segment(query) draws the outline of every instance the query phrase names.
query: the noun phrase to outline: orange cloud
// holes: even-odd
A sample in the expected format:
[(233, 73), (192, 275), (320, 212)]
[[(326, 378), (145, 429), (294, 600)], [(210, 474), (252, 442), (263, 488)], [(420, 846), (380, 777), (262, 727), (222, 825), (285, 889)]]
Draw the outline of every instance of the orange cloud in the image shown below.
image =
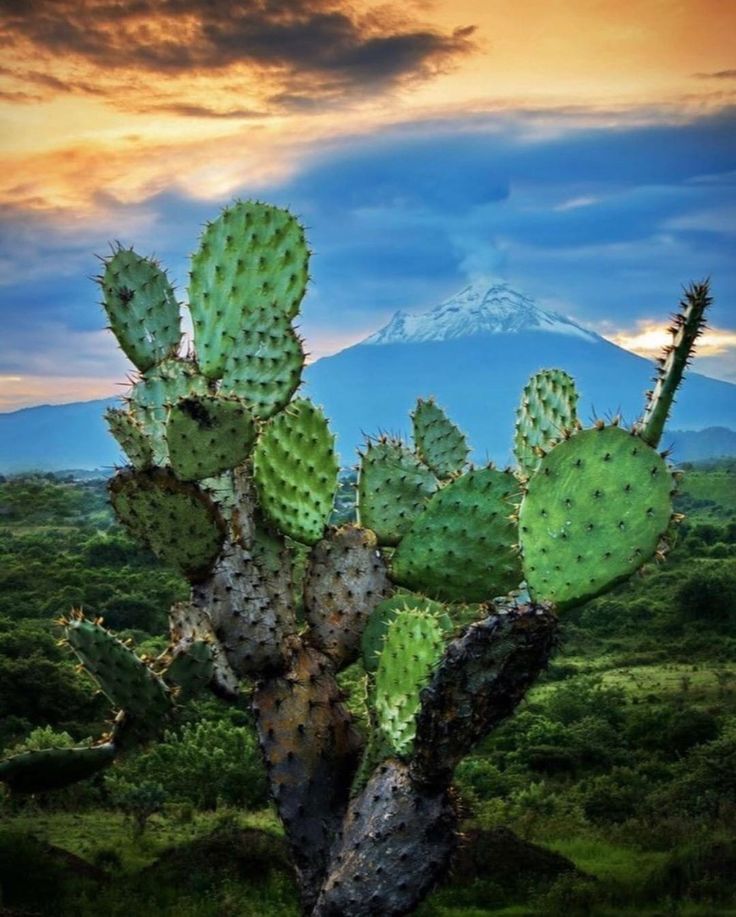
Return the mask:
[[(650, 319), (639, 320), (634, 328), (605, 334), (608, 339), (626, 349), (646, 357), (657, 357), (664, 347), (671, 343), (671, 336), (665, 325)], [(700, 356), (706, 357), (723, 355), (736, 348), (736, 331), (727, 329), (708, 327), (697, 341), (696, 353)]]

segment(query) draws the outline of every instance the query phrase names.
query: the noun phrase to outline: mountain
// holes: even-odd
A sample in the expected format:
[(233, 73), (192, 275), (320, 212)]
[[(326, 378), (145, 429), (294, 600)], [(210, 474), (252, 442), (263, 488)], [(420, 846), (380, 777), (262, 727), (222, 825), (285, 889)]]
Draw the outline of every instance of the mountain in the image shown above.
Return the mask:
[(451, 340), (489, 334), (506, 334), (532, 331), (568, 335), (594, 343), (604, 339), (561, 314), (540, 309), (531, 299), (512, 289), (507, 282), (490, 280), (473, 282), (431, 311), (418, 315), (398, 311), (388, 324), (364, 340), (362, 344), (379, 345), (401, 343), (420, 343)]
[[(348, 462), (365, 435), (381, 432), (403, 435), (410, 433), (409, 413), (418, 396), (433, 395), (468, 434), (477, 460), (490, 458), (500, 463), (510, 462), (515, 411), (521, 390), (531, 373), (546, 367), (560, 367), (574, 376), (581, 395), (579, 414), (583, 422), (620, 413), (630, 423), (640, 415), (654, 370), (653, 363), (614, 344), (563, 315), (543, 309), (503, 281), (477, 281), (429, 311), (416, 315), (399, 312), (383, 327), (358, 344), (314, 363), (306, 372), (306, 394), (325, 406), (337, 435), (343, 461)], [(733, 425), (736, 419), (736, 386), (690, 372), (675, 406), (668, 429), (685, 428), (696, 431), (709, 427)]]
[[(531, 373), (546, 367), (561, 367), (575, 377), (581, 396), (579, 415), (584, 422), (621, 413), (628, 423), (639, 417), (654, 368), (652, 363), (615, 345), (563, 315), (543, 309), (502, 281), (475, 282), (433, 309), (418, 315), (401, 312), (362, 342), (306, 367), (304, 393), (324, 406), (336, 434), (343, 464), (351, 463), (366, 434), (385, 432), (407, 436), (411, 430), (409, 414), (418, 396), (434, 396), (468, 434), (476, 460), (510, 461), (515, 408), (522, 388)], [(106, 430), (102, 415), (115, 398), (90, 402), (29, 408), (0, 415), (0, 471), (109, 467), (122, 461), (119, 449)], [(736, 433), (727, 428), (736, 424), (736, 385), (689, 373), (662, 444), (673, 448), (674, 461), (736, 454)]]
[(117, 398), (57, 405), (43, 405), (0, 414), (0, 473), (33, 470), (55, 471), (76, 468), (108, 468), (122, 461), (119, 447), (108, 432), (103, 415), (108, 406), (119, 404)]

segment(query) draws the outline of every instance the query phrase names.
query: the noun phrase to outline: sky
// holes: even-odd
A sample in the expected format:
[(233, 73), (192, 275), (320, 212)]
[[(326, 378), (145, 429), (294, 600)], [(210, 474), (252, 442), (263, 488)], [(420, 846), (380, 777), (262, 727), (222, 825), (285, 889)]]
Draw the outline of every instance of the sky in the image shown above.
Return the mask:
[(313, 250), (311, 286), (302, 306), (301, 330), (313, 360), (355, 343), (386, 322), (395, 310), (425, 311), (480, 275), (505, 278), (527, 294), (641, 354), (655, 354), (685, 284), (710, 276), (714, 297), (709, 329), (694, 366), (707, 375), (736, 382), (736, 2), (725, 0), (415, 0), (383, 3), (316, 0), (0, 0), (0, 412), (35, 404), (91, 399), (119, 392), (131, 369), (108, 331), (93, 278), (116, 240), (163, 261), (185, 301), (187, 262), (203, 224), (233, 199), (254, 197), (288, 207), (303, 220)]

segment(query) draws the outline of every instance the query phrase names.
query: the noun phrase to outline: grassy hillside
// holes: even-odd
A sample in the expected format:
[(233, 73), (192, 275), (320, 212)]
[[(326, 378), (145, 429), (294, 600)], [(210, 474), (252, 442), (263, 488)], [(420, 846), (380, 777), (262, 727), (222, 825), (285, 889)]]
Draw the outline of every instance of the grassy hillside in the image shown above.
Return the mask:
[[(456, 783), (475, 860), (467, 852), (455, 875), (420, 908), (420, 917), (479, 917), (483, 915), (736, 914), (736, 474), (731, 464), (690, 469), (677, 502), (688, 515), (666, 565), (654, 566), (619, 590), (565, 615), (563, 641), (550, 669), (519, 711), (461, 765)], [(27, 802), (3, 798), (0, 837), (0, 904), (6, 913), (80, 915), (296, 915), (298, 911), (275, 817), (270, 809), (247, 706), (227, 708), (210, 699), (191, 702), (164, 745), (132, 756), (95, 782)], [(166, 607), (185, 593), (186, 585), (121, 533), (108, 513), (102, 482), (73, 483), (38, 477), (0, 482), (0, 745), (5, 751), (97, 736), (106, 707), (55, 641), (53, 619), (74, 605), (99, 614), (149, 652), (164, 644)], [(343, 682), (359, 704), (357, 673), (348, 670)], [(547, 862), (530, 843), (565, 856)], [(501, 833), (500, 825), (512, 829), (518, 842)]]

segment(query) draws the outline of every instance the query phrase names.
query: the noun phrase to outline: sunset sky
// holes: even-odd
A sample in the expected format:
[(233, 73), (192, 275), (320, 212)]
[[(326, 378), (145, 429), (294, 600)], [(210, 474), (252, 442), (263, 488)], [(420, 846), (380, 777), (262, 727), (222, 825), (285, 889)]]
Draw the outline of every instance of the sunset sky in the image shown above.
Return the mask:
[(165, 262), (184, 299), (187, 261), (203, 222), (233, 198), (254, 196), (289, 207), (304, 220), (313, 249), (312, 286), (304, 302), (301, 329), (314, 359), (361, 339), (398, 309), (419, 310), (433, 306), (476, 275), (501, 275), (545, 306), (564, 312), (629, 348), (651, 354), (686, 282), (711, 275), (714, 295), (712, 326), (695, 363), (699, 372), (736, 382), (736, 4), (731, 0), (410, 0), (399, 3), (346, 3), (339, 0), (0, 0), (0, 200), (0, 411), (38, 403), (87, 399), (115, 393), (130, 368), (107, 331), (92, 276), (114, 239)]

